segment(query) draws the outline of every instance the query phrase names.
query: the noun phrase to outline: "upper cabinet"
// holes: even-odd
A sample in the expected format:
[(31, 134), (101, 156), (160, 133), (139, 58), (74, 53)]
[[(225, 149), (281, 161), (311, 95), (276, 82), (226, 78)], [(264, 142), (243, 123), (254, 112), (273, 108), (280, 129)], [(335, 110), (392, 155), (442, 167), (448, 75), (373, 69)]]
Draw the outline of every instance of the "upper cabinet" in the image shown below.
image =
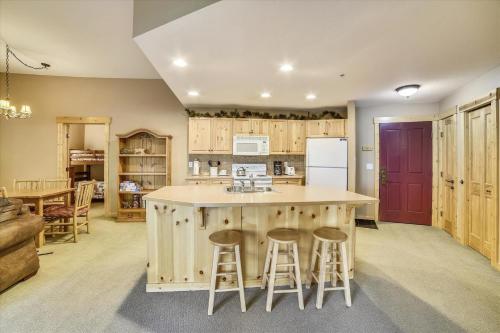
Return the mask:
[(233, 119), (233, 135), (269, 135), (269, 120), (265, 119), (254, 119), (247, 118), (243, 119)]
[(307, 131), (306, 129), (307, 137), (346, 137), (346, 119), (323, 119), (319, 120), (307, 120), (306, 122)]
[(298, 120), (271, 120), (269, 128), (270, 146), (270, 154), (305, 154), (305, 141), (306, 135), (305, 122)]
[(189, 118), (189, 131), (188, 135), (189, 143), (189, 154), (232, 154), (232, 137), (233, 128), (232, 119), (224, 118)]

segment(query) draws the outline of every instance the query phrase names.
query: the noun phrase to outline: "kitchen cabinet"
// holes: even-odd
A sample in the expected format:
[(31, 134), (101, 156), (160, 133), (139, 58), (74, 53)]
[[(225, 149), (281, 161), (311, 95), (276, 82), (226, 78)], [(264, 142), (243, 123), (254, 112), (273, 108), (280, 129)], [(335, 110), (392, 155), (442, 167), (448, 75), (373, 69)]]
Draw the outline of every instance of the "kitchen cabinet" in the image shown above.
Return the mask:
[(323, 119), (319, 120), (307, 120), (306, 123), (307, 133), (307, 137), (346, 137), (346, 129), (345, 131), (346, 123), (346, 119)]
[(232, 119), (224, 118), (189, 118), (189, 133), (188, 131), (189, 140), (188, 145), (190, 154), (232, 154), (232, 136), (233, 128)]
[(269, 120), (265, 119), (253, 119), (247, 118), (245, 119), (233, 119), (233, 135), (243, 134), (248, 135), (269, 135)]
[(300, 120), (271, 120), (270, 123), (269, 135), (270, 139), (270, 154), (305, 154), (305, 141), (306, 135), (305, 126), (305, 122)]
[(186, 183), (189, 185), (231, 185), (232, 183), (232, 178), (230, 177), (209, 177), (203, 178), (203, 176), (192, 176), (194, 177), (186, 178)]
[(292, 177), (281, 176), (277, 177), (273, 177), (273, 185), (302, 185), (302, 177), (298, 178), (296, 177)]

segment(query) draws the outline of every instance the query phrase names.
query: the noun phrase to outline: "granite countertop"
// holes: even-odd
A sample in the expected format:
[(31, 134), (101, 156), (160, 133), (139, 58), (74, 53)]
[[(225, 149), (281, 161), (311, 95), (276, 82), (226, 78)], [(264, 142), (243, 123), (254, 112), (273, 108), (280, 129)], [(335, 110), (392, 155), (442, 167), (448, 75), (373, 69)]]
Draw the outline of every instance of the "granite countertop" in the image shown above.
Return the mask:
[[(221, 175), (216, 176), (204, 175), (195, 176), (191, 175), (191, 176), (186, 177), (186, 180), (190, 180), (211, 179), (232, 179), (232, 175), (221, 176)], [(295, 174), (297, 175), (281, 175), (279, 176), (271, 175), (272, 178), (281, 179), (300, 179), (304, 178), (304, 175), (300, 174)]]
[(360, 205), (376, 203), (378, 199), (347, 191), (334, 189), (330, 187), (312, 186), (286, 185), (277, 185), (273, 186), (273, 191), (269, 192), (253, 193), (229, 193), (225, 192), (225, 186), (207, 186), (185, 185), (183, 186), (167, 186), (150, 193), (143, 197), (147, 201), (151, 200), (195, 207), (226, 207), (249, 206), (268, 206), (291, 205), (302, 205), (321, 204), (325, 205), (344, 204)]

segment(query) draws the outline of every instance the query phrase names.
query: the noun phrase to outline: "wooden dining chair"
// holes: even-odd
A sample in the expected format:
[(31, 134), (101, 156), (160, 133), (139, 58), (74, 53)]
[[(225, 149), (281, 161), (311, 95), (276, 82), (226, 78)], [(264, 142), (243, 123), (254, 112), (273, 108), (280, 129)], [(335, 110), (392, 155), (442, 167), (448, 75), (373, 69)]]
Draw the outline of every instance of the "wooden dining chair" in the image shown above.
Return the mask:
[[(66, 189), (70, 188), (71, 180), (72, 179), (66, 178), (61, 178), (59, 179), (44, 179), (42, 182), (42, 187), (44, 190), (55, 189)], [(52, 205), (63, 205), (65, 204), (64, 197), (66, 194), (62, 196), (61, 197), (49, 200), (44, 201), (44, 207)]]
[[(90, 181), (86, 182), (79, 182), (75, 196), (75, 203), (71, 206), (53, 205), (44, 209), (44, 216), (50, 219), (46, 222), (46, 226), (49, 230), (45, 231), (45, 235), (68, 234), (72, 233), (74, 242), (76, 243), (78, 239), (78, 229), (83, 226), (86, 226), (87, 233), (89, 233), (89, 219), (88, 214), (90, 209), (95, 183), (94, 181)], [(72, 231), (61, 230), (55, 231), (59, 228), (53, 228), (57, 226), (72, 226)], [(83, 222), (79, 222), (78, 217), (84, 217)], [(71, 218), (73, 222), (66, 222)]]
[(13, 182), (13, 190), (16, 191), (34, 191), (41, 190), (42, 188), (42, 183), (39, 179), (37, 180), (24, 180), (14, 179)]

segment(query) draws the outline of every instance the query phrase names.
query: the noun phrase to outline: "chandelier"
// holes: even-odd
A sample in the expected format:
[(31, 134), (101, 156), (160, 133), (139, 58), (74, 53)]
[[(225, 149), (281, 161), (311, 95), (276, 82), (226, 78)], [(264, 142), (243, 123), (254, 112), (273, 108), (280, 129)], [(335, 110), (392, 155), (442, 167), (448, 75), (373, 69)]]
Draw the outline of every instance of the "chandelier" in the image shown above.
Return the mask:
[(37, 70), (47, 69), (50, 65), (46, 63), (41, 63), (41, 67), (35, 67), (28, 64), (22, 61), (10, 48), (8, 44), (6, 44), (6, 64), (5, 81), (6, 95), (4, 99), (0, 99), (0, 115), (7, 119), (18, 118), (23, 119), (31, 117), (32, 112), (29, 105), (22, 105), (20, 110), (18, 111), (15, 106), (10, 104), (9, 95), (10, 90), (9, 71), (9, 56), (11, 55), (23, 65), (27, 67), (32, 69)]

